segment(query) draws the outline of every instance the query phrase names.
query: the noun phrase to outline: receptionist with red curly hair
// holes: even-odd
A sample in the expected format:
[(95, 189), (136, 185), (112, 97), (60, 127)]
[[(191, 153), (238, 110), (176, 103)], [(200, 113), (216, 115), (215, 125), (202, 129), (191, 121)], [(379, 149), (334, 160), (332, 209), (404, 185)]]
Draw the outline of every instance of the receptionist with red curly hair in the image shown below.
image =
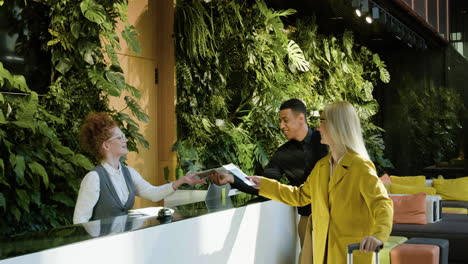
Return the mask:
[(174, 182), (159, 186), (154, 186), (144, 180), (140, 174), (134, 169), (123, 164), (120, 159), (128, 153), (127, 142), (125, 135), (107, 113), (92, 113), (86, 117), (80, 132), (80, 142), (83, 148), (92, 154), (98, 162), (98, 166), (88, 173), (82, 180), (75, 208), (73, 219), (74, 224), (127, 214), (129, 209), (133, 207), (136, 195), (150, 200), (154, 202), (161, 200), (175, 192), (176, 189), (184, 183), (190, 184), (205, 183), (205, 181), (198, 178), (196, 174), (187, 175)]

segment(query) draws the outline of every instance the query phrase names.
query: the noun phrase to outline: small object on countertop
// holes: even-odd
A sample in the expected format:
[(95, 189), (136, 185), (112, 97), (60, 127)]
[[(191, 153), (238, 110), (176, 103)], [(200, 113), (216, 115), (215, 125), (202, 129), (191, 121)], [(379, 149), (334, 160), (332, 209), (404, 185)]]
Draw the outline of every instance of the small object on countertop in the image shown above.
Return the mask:
[(168, 223), (172, 221), (172, 213), (170, 209), (168, 208), (163, 208), (159, 210), (157, 219), (161, 222), (159, 223)]

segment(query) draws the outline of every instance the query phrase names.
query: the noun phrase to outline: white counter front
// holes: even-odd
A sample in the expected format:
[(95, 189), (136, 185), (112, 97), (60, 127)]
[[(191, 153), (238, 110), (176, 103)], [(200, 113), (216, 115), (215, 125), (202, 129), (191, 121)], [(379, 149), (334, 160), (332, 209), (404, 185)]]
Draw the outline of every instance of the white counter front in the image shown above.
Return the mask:
[(122, 264), (145, 263), (211, 263), (215, 264), (226, 263), (259, 263), (273, 264), (278, 263), (296, 263), (296, 209), (274, 201), (266, 201), (190, 218), (166, 224), (148, 227), (138, 230), (100, 237), (20, 256), (2, 260), (0, 264), (54, 264), (103, 263)]

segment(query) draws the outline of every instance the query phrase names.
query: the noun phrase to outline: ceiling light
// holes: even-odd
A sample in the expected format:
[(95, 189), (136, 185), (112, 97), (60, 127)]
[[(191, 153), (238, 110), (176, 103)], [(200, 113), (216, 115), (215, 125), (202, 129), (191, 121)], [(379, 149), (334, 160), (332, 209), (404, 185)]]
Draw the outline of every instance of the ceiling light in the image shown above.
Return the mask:
[(355, 12), (358, 17), (361, 17), (362, 15), (361, 10), (357, 9), (355, 9)]

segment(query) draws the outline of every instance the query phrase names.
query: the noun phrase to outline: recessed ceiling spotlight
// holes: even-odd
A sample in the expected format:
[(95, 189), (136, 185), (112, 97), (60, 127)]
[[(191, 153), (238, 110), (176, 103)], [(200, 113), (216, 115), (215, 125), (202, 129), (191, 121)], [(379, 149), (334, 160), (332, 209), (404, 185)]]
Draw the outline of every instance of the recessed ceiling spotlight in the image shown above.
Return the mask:
[(361, 10), (357, 9), (355, 9), (355, 14), (359, 17), (363, 16), (362, 15)]
[(373, 21), (371, 17), (369, 16), (368, 15), (365, 19), (368, 24), (371, 24)]

